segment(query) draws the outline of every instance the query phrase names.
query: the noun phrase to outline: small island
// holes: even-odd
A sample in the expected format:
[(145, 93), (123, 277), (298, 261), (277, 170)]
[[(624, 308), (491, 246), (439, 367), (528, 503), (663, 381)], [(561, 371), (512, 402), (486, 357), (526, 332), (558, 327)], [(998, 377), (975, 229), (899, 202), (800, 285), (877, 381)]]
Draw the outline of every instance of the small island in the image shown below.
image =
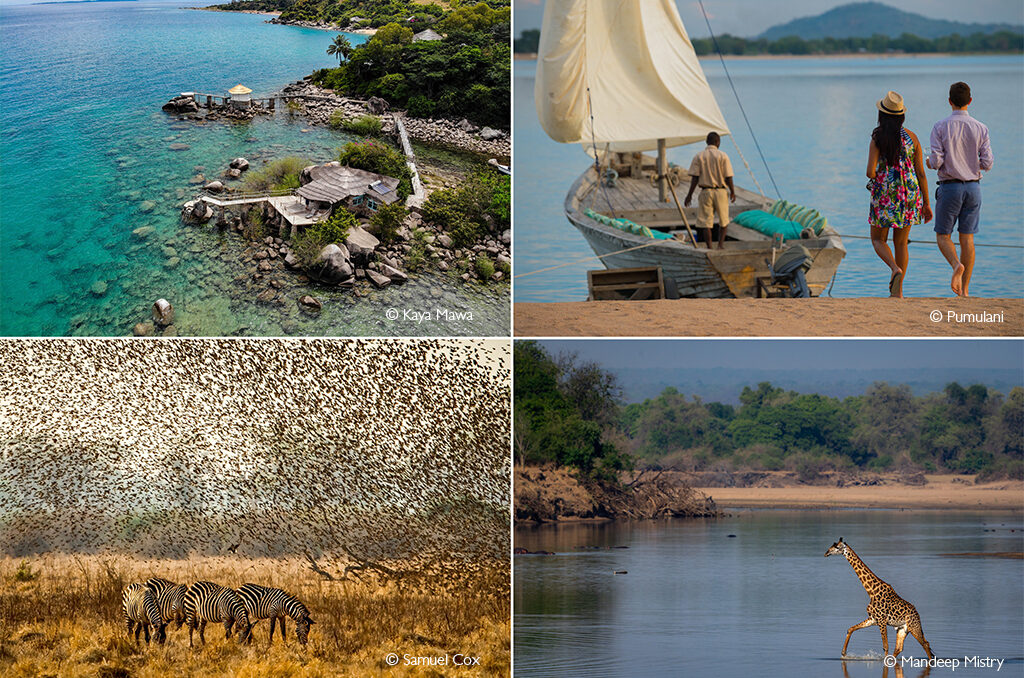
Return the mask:
[[(251, 167), (249, 158), (223, 158), (221, 171), (212, 177), (199, 172), (190, 182), (195, 193), (181, 205), (182, 221), (198, 225), (211, 223), (239, 234), (248, 244), (241, 256), (244, 278), (262, 303), (292, 303), (313, 314), (322, 305), (313, 293), (291, 300), (282, 299), (283, 275), (295, 275), (306, 284), (350, 288), (356, 297), (427, 272), (445, 275), (457, 284), (508, 285), (511, 272), (509, 70), (509, 9), (481, 3), (450, 10), (414, 3), (389, 3), (405, 10), (387, 14), (374, 3), (354, 2), (340, 15), (310, 15), (307, 8), (294, 6), (270, 22), (295, 25), (331, 18), (330, 28), (373, 33), (366, 42), (355, 47), (344, 34), (338, 34), (326, 52), (338, 58), (339, 67), (319, 70), (270, 94), (256, 94), (242, 83), (222, 94), (187, 92), (172, 97), (162, 109), (180, 122), (244, 124), (258, 116), (304, 117), (309, 125), (333, 128), (361, 140), (347, 142), (326, 162), (285, 155)], [(474, 158), (467, 172), (421, 171), (411, 141)], [(206, 8), (224, 11), (266, 12), (278, 9), (274, 3), (256, 0)], [(169, 331), (154, 313), (154, 321), (137, 324), (133, 333), (146, 335)]]

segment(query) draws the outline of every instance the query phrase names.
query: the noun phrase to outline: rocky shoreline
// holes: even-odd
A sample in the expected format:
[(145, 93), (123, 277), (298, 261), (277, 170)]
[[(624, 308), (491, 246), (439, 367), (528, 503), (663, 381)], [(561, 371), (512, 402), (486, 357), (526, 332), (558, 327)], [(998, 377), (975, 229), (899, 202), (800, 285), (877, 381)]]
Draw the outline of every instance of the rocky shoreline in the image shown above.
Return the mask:
[(514, 486), (515, 522), (529, 523), (559, 522), (563, 521), (638, 520), (672, 517), (714, 517), (719, 515), (715, 502), (708, 496), (676, 477), (642, 472), (637, 474), (622, 474), (618, 483), (597, 480), (565, 468), (553, 467), (526, 466), (516, 468)]
[[(280, 92), (281, 97), (289, 99), (290, 105), (288, 109), (292, 114), (305, 116), (311, 125), (329, 126), (332, 115), (339, 110), (348, 118), (369, 114), (379, 116), (382, 124), (382, 134), (395, 135), (394, 113), (385, 100), (374, 97), (364, 100), (342, 96), (331, 90), (319, 87), (306, 79), (287, 84)], [(423, 119), (403, 115), (403, 123), (410, 138), (423, 143), (475, 153), (505, 161), (511, 156), (511, 138), (507, 132), (487, 127), (482, 128), (468, 121), (439, 118)], [(258, 115), (270, 115), (275, 112), (258, 104), (242, 110), (231, 106), (215, 105), (211, 108), (200, 107), (191, 97), (177, 96), (164, 104), (163, 110), (188, 120), (199, 121), (212, 121), (222, 119), (237, 121), (250, 120)]]
[(293, 20), (289, 19), (281, 20), (279, 12), (273, 19), (266, 21), (266, 23), (295, 26), (314, 29), (335, 32), (341, 32), (354, 34), (371, 35), (376, 33), (378, 29), (370, 28), (362, 28), (346, 26), (344, 27), (334, 23), (319, 21)]

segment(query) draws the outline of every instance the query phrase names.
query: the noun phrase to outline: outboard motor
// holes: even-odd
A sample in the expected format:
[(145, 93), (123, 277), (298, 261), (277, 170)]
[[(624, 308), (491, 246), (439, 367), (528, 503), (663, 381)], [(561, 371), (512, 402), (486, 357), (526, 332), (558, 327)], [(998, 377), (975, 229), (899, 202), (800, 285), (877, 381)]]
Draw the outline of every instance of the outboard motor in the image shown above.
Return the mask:
[(813, 258), (807, 248), (798, 244), (793, 244), (779, 255), (776, 259), (774, 265), (768, 262), (773, 284), (783, 284), (788, 286), (788, 296), (795, 298), (807, 298), (811, 296), (806, 280), (805, 274), (811, 267), (813, 263)]

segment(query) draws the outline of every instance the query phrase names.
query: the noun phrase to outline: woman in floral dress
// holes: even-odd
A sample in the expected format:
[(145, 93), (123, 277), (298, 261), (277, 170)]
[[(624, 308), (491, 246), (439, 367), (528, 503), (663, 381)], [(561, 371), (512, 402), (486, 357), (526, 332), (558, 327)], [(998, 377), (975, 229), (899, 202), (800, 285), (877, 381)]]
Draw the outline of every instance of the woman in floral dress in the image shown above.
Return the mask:
[[(872, 243), (877, 254), (891, 270), (889, 289), (891, 297), (903, 298), (902, 288), (908, 265), (908, 246), (910, 226), (930, 221), (932, 216), (929, 200), (921, 146), (916, 135), (903, 127), (906, 111), (902, 96), (891, 90), (878, 104), (878, 125), (872, 132), (866, 176), (870, 179), (867, 186), (871, 194), (869, 221)], [(887, 243), (889, 229), (893, 230), (894, 255)]]

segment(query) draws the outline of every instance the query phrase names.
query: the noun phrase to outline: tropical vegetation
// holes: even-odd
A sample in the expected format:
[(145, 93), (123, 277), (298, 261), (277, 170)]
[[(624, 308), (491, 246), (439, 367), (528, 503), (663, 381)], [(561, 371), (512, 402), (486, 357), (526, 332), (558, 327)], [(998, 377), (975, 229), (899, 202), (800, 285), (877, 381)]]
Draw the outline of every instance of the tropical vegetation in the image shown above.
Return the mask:
[(1024, 479), (1024, 388), (1016, 387), (1006, 396), (981, 384), (948, 383), (942, 391), (916, 396), (908, 386), (876, 382), (862, 394), (841, 399), (777, 388), (766, 382), (742, 389), (738, 406), (688, 397), (674, 387), (640, 403), (623, 404), (616, 377), (593, 363), (581, 363), (572, 356), (553, 356), (535, 342), (516, 342), (514, 363), (515, 443), (519, 463), (554, 463), (586, 470), (631, 466), (693, 470), (790, 470), (806, 479), (828, 470), (914, 471), (977, 474), (980, 479), (1007, 477)]
[(338, 159), (341, 164), (352, 167), (399, 179), (400, 181), (397, 191), (399, 197), (403, 202), (406, 197), (412, 193), (412, 173), (408, 166), (402, 153), (382, 142), (370, 140), (359, 142), (350, 142), (340, 149)]

